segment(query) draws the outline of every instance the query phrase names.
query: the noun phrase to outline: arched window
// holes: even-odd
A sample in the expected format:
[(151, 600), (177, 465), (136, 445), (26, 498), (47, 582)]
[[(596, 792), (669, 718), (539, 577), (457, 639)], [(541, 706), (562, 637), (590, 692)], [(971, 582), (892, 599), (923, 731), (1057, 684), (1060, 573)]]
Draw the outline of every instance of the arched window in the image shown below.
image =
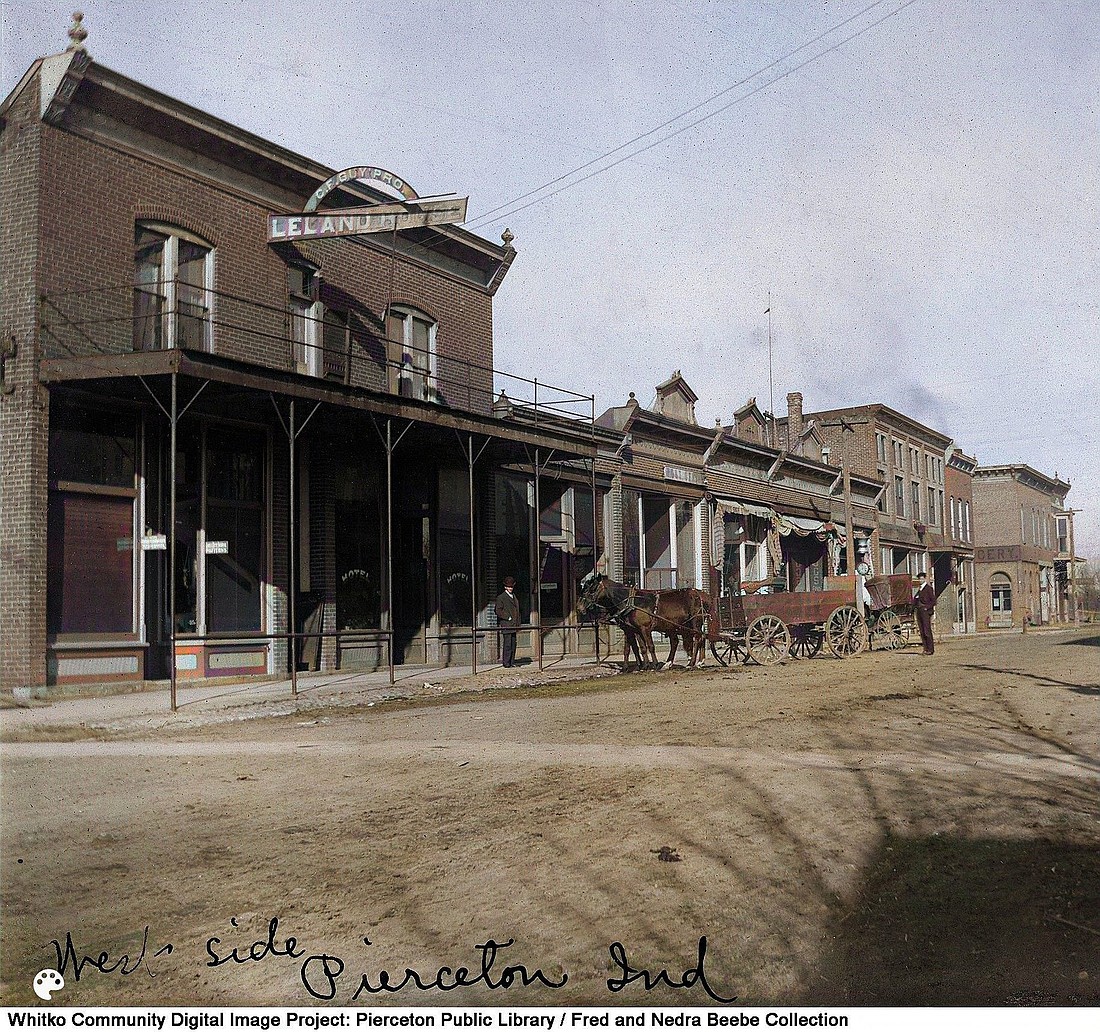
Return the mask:
[(1010, 617), (1012, 612), (1012, 593), (1011, 578), (1003, 572), (997, 572), (990, 577), (991, 607), (991, 613), (995, 619), (999, 618)]
[(389, 310), (386, 321), (388, 381), (390, 391), (401, 396), (431, 401), (437, 400), (436, 322), (419, 310), (398, 305)]
[(134, 350), (158, 350), (176, 348), (212, 350), (213, 248), (200, 238), (177, 227), (153, 222), (138, 222), (135, 227)]

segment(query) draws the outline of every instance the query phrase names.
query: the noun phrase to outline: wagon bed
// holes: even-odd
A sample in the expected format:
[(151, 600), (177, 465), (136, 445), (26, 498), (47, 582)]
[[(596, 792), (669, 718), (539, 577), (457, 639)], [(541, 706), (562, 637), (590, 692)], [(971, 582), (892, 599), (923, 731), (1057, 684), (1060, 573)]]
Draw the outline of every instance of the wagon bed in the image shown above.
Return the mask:
[(810, 657), (818, 653), (825, 642), (837, 656), (847, 657), (862, 651), (867, 642), (866, 624), (853, 603), (853, 589), (846, 588), (801, 592), (781, 592), (763, 595), (733, 595), (720, 598), (717, 603), (717, 626), (711, 629), (712, 644), (720, 643), (715, 652), (720, 661), (727, 663), (746, 655), (762, 665), (776, 664), (789, 656)]

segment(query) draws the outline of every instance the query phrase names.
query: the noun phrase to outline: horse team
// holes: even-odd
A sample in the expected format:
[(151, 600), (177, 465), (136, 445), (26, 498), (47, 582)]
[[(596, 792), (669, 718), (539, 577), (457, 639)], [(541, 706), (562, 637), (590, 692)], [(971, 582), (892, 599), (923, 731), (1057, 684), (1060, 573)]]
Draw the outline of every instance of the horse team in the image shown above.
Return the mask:
[(618, 625), (624, 633), (624, 663), (628, 661), (632, 650), (641, 667), (652, 666), (655, 670), (659, 665), (653, 640), (653, 633), (661, 633), (669, 637), (670, 649), (667, 664), (672, 664), (681, 640), (688, 655), (690, 668), (702, 660), (709, 632), (717, 627), (717, 619), (710, 596), (695, 588), (662, 590), (642, 589), (618, 583), (603, 575), (590, 576), (586, 580), (577, 609), (582, 620), (591, 617), (608, 620)]

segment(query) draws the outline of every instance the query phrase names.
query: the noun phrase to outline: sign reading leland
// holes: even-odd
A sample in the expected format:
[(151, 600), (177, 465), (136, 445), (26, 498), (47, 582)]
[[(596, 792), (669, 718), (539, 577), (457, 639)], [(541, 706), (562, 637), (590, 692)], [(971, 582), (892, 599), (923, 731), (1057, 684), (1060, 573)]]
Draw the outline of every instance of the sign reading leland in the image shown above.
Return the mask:
[[(268, 215), (268, 242), (351, 236), (465, 222), (468, 198), (448, 197), (420, 198), (409, 184), (385, 170), (370, 166), (358, 166), (341, 171), (329, 178), (309, 199), (302, 214)], [(327, 194), (342, 184), (356, 179), (384, 185), (402, 196), (400, 200), (349, 209), (337, 209), (318, 212), (316, 207)]]
[(335, 210), (314, 214), (268, 215), (268, 242), (350, 236), (464, 222), (466, 216), (467, 198), (448, 198), (439, 200), (415, 202), (407, 206), (401, 203), (376, 205), (362, 208)]

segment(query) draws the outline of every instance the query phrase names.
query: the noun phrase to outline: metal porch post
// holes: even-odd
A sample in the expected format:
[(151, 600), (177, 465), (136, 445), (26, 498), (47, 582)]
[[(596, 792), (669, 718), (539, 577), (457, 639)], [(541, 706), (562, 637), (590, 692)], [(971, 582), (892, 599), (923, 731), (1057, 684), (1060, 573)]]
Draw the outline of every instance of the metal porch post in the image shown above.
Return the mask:
[(535, 581), (533, 585), (535, 592), (535, 606), (536, 624), (535, 628), (538, 669), (542, 672), (543, 666), (543, 645), (541, 633), (541, 521), (540, 492), (540, 479), (541, 457), (540, 449), (535, 448), (534, 511), (535, 548), (534, 555)]
[(387, 543), (386, 547), (387, 577), (386, 581), (387, 597), (388, 662), (389, 682), (391, 688), (395, 683), (394, 644), (393, 577), (392, 490), (392, 419), (386, 419), (386, 465)]
[(289, 525), (288, 572), (288, 616), (289, 622), (288, 655), (290, 666), (292, 694), (295, 698), (298, 694), (297, 677), (296, 599), (296, 552), (295, 455), (296, 449), (295, 400), (292, 396), (289, 407), (289, 431), (288, 435), (289, 453), (289, 488), (288, 493), (290, 513)]
[[(592, 543), (593, 569), (592, 574), (594, 579), (597, 575), (597, 569), (599, 545), (597, 530), (598, 526), (596, 476), (596, 459), (594, 455), (591, 461), (592, 525)], [(598, 666), (600, 662), (600, 647), (599, 620), (593, 621), (595, 648), (595, 662)]]
[(468, 476), (469, 510), (470, 558), (471, 612), (471, 627), (472, 645), (471, 658), (473, 675), (477, 673), (477, 600), (476, 567), (474, 500), (474, 475), (473, 434), (468, 434)]
[(169, 566), (169, 626), (170, 706), (173, 713), (177, 711), (176, 625), (176, 483), (177, 441), (177, 374), (173, 371), (171, 378), (170, 423), (169, 504), (168, 531), (169, 550), (168, 554)]

